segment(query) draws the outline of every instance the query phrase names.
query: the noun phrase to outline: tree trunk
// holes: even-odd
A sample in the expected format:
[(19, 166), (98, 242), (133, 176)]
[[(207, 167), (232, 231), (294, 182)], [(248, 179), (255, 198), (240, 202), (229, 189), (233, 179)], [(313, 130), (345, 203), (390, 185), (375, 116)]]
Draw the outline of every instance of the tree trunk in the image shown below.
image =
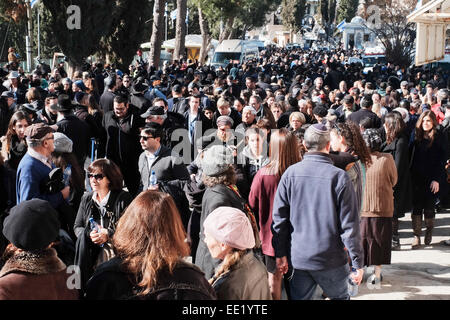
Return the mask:
[(181, 58), (185, 58), (185, 46), (186, 26), (185, 19), (186, 21), (187, 4), (187, 0), (177, 0), (177, 9), (176, 30), (175, 47), (173, 57), (174, 60), (178, 60)]
[(198, 6), (199, 17), (199, 21), (202, 38), (202, 44), (200, 52), (199, 63), (203, 65), (206, 61), (207, 56), (210, 48), (211, 41), (211, 37), (210, 35), (208, 22), (205, 18), (202, 11), (200, 6)]
[(153, 25), (151, 39), (151, 45), (149, 59), (149, 67), (152, 66), (157, 69), (159, 68), (161, 49), (164, 27), (164, 14), (165, 0), (155, 0), (154, 4), (153, 19)]
[(229, 36), (232, 31), (233, 21), (234, 23), (234, 17), (229, 17), (222, 32), (219, 37), (219, 43), (222, 43), (223, 40), (228, 39)]

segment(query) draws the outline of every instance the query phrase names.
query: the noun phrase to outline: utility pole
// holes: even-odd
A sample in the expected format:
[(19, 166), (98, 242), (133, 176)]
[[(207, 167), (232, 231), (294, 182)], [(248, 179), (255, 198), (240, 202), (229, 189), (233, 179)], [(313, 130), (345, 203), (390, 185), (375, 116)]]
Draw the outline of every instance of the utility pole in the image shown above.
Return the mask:
[(164, 14), (165, 18), (165, 41), (167, 41), (168, 27), (168, 15), (169, 13), (168, 8), (168, 4), (166, 1), (165, 8), (165, 16)]
[(28, 33), (26, 36), (26, 48), (27, 68), (27, 72), (30, 72), (32, 67), (32, 38), (31, 40), (32, 34), (32, 16), (31, 5), (30, 0), (26, 0), (27, 16), (27, 27)]

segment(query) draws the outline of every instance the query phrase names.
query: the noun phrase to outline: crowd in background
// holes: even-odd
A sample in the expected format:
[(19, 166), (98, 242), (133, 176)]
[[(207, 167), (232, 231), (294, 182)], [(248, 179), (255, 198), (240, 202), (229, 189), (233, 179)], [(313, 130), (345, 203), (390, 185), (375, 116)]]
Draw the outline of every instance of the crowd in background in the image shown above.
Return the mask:
[[(400, 249), (398, 219), (411, 212), (413, 234), (412, 249), (420, 249), (423, 220), (426, 230), (423, 244), (431, 244), (436, 211), (449, 204), (450, 106), (448, 101), (450, 78), (443, 70), (420, 67), (402, 68), (392, 61), (365, 72), (362, 64), (348, 63), (348, 59), (361, 53), (339, 49), (323, 51), (276, 48), (267, 48), (255, 59), (216, 68), (189, 60), (166, 62), (159, 70), (138, 59), (126, 71), (103, 63), (86, 64), (69, 78), (63, 62), (53, 69), (41, 63), (28, 75), (13, 61), (0, 70), (0, 143), (0, 205), (3, 233), (0, 238), (0, 251), (3, 255), (0, 274), (0, 298), (62, 298), (113, 299), (130, 298), (165, 299), (281, 299), (283, 286), (289, 299), (311, 299), (317, 284), (323, 289), (325, 298), (348, 299), (347, 277), (353, 266), (355, 283), (360, 284), (365, 266), (376, 266), (369, 282), (382, 283), (381, 265), (391, 264), (391, 251)], [(80, 268), (81, 283), (76, 294), (65, 286), (56, 286), (36, 296), (23, 288), (47, 286), (49, 279), (21, 278), (15, 273), (30, 254), (39, 263), (54, 264), (47, 270), (25, 270), (30, 275), (55, 274), (55, 281), (63, 281), (64, 266), (76, 265)], [(36, 212), (28, 224), (26, 212)]]

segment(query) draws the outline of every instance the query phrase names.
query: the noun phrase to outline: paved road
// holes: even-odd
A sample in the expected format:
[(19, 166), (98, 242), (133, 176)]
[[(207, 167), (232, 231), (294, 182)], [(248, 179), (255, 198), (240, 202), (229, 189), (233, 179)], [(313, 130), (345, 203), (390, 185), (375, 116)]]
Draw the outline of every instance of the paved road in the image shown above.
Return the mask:
[[(400, 220), (400, 240), (402, 247), (400, 251), (392, 251), (391, 265), (382, 266), (383, 281), (381, 287), (375, 288), (365, 283), (360, 284), (358, 296), (351, 298), (355, 300), (450, 300), (450, 247), (444, 246), (438, 243), (442, 240), (450, 239), (450, 209), (442, 211), (436, 215), (435, 226), (432, 243), (428, 246), (423, 245), (424, 227), (421, 238), (422, 244), (421, 249), (415, 250), (411, 250), (411, 245), (413, 238), (410, 215), (408, 214)], [(366, 271), (365, 280), (369, 275), (370, 269)]]

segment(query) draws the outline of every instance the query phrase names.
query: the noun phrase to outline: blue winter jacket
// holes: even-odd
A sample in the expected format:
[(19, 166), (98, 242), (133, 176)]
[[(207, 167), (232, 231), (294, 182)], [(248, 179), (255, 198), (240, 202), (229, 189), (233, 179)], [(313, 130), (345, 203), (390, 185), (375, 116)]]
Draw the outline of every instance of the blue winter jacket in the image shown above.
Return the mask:
[(344, 247), (348, 250), (353, 266), (358, 269), (363, 267), (363, 253), (360, 235), (358, 208), (355, 193), (351, 182), (346, 172), (334, 166), (330, 157), (326, 153), (308, 152), (302, 161), (289, 167), (283, 175), (279, 183), (273, 206), (273, 245), (276, 257), (290, 257), (293, 268), (303, 270), (326, 270), (333, 269), (348, 263), (348, 257)]

